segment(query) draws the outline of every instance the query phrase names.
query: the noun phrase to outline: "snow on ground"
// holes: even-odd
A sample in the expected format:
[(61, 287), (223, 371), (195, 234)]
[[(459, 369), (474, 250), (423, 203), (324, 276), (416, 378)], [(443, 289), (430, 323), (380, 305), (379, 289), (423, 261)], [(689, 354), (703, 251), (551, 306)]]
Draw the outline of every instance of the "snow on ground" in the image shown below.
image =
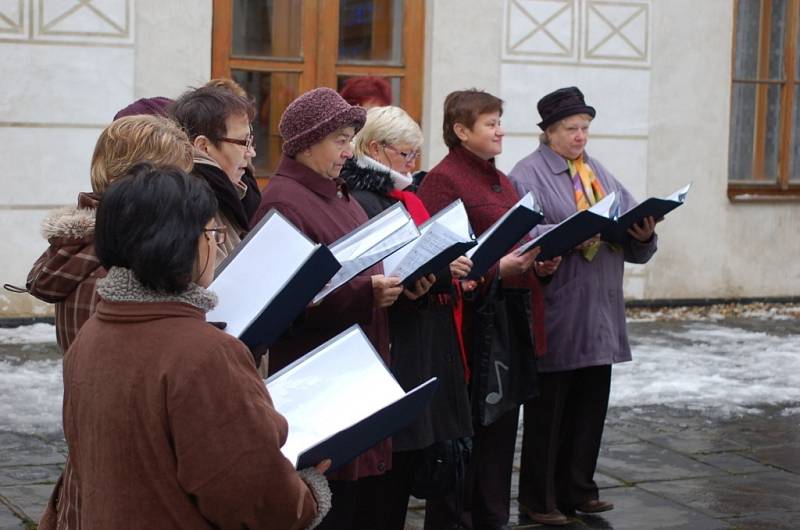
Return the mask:
[(773, 404), (797, 405), (800, 401), (800, 335), (777, 335), (726, 326), (711, 322), (690, 322), (666, 331), (633, 338), (633, 362), (616, 365), (613, 369), (611, 406), (665, 405), (700, 410), (713, 415), (728, 416), (755, 412), (754, 405)]
[[(712, 317), (704, 320), (661, 322), (640, 322), (630, 327), (634, 362), (615, 365), (610, 406), (623, 407), (658, 405), (699, 410), (706, 414), (725, 417), (761, 411), (756, 406), (767, 404), (784, 405), (787, 414), (800, 410), (800, 333), (770, 333), (739, 327)], [(61, 358), (54, 348), (55, 334), (53, 326), (39, 324), (11, 329), (0, 329), (0, 431), (50, 434), (60, 431), (62, 397)]]

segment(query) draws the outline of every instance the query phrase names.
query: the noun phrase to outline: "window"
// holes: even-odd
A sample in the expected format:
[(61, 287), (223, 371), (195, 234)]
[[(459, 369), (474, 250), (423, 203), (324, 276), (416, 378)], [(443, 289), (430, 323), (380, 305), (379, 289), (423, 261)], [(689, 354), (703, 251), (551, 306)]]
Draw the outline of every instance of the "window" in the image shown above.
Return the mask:
[(764, 199), (800, 199), (800, 78), (800, 0), (736, 0), (731, 111), (728, 196), (733, 200)]
[(424, 0), (213, 0), (212, 77), (233, 77), (255, 100), (257, 109), (254, 131), (257, 154), (255, 161), (257, 177), (265, 180), (272, 174), (280, 156), (281, 140), (278, 129), (279, 118), (287, 105), (300, 94), (319, 86), (327, 86), (337, 90), (348, 77), (367, 75), (385, 76), (392, 86), (394, 102), (402, 107), (417, 120), (421, 119), (424, 40)]

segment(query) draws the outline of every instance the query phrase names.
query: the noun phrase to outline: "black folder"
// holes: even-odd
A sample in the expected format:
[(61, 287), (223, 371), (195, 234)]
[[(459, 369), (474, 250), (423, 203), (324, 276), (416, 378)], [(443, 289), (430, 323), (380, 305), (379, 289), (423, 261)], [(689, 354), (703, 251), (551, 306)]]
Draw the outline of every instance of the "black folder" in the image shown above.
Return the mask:
[(411, 423), (428, 405), (438, 386), (438, 378), (432, 378), (408, 392), (405, 396), (345, 430), (339, 432), (299, 455), (297, 469), (313, 466), (327, 458), (333, 460), (329, 472), (335, 471), (384, 439), (399, 431)]
[(434, 224), (438, 224), (446, 231), (450, 232), (449, 237), (461, 238), (463, 240), (451, 245), (421, 264), (412, 272), (402, 277), (402, 284), (407, 288), (411, 288), (418, 279), (429, 274), (436, 274), (448, 267), (451, 262), (464, 255), (477, 244), (470, 226), (466, 211), (461, 200), (459, 198), (419, 226), (420, 237), (384, 261), (384, 271), (387, 276), (394, 273), (393, 268), (397, 268), (403, 261), (405, 257), (414, 252), (417, 245), (423, 244), (430, 231), (434, 229)]
[[(543, 214), (535, 209), (533, 198), (530, 192), (513, 207), (491, 227), (486, 232), (492, 231), (488, 237), (480, 236), (478, 245), (469, 256), (473, 263), (468, 279), (479, 279), (535, 226), (542, 220)], [(533, 208), (523, 205), (523, 201), (529, 201)]]
[(281, 451), (299, 469), (315, 465), (325, 459), (332, 459), (331, 471), (341, 467), (379, 442), (411, 423), (427, 407), (439, 381), (434, 377), (408, 392), (401, 387), (359, 326), (354, 325), (271, 376), (266, 382), (276, 410), (285, 416), (289, 426), (288, 438)]
[[(550, 230), (520, 247), (519, 252), (521, 254), (535, 247), (541, 247), (541, 251), (536, 260), (541, 261), (548, 260), (563, 255), (581, 243), (600, 233), (606, 228), (614, 223), (616, 195), (613, 191), (591, 208), (577, 212), (560, 223)], [(597, 208), (603, 207), (612, 204), (608, 215), (597, 213)]]
[(683, 204), (688, 194), (691, 184), (682, 188), (666, 198), (660, 198), (652, 197), (647, 199), (618, 218), (615, 224), (610, 225), (603, 231), (602, 236), (604, 240), (614, 243), (626, 243), (631, 237), (627, 230), (635, 224), (639, 223), (646, 217), (652, 217), (657, 220), (661, 219), (667, 214)]
[[(328, 248), (313, 242), (281, 215), (278, 211), (273, 209), (253, 228), (247, 236), (221, 264), (215, 272), (215, 279), (210, 288), (216, 292), (220, 300), (218, 306), (206, 315), (209, 321), (223, 321), (227, 323), (226, 331), (236, 336), (250, 348), (267, 347), (273, 344), (339, 269), (340, 265)], [(258, 286), (258, 279), (265, 281), (270, 273), (267, 266), (284, 267), (296, 267), (291, 270), (284, 270), (286, 281), (280, 285)], [(280, 253), (293, 243), (297, 246), (300, 259), (291, 263)], [(275, 229), (275, 236), (261, 230)]]

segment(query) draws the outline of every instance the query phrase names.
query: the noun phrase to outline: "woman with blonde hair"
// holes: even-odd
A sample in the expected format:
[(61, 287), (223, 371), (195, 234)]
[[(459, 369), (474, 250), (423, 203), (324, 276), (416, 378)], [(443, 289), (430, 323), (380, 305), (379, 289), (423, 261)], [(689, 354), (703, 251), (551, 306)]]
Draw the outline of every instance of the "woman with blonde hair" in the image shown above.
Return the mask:
[(95, 281), (107, 273), (100, 265), (94, 250), (95, 211), (105, 190), (111, 182), (123, 175), (135, 164), (142, 161), (149, 161), (155, 164), (175, 166), (188, 171), (192, 169), (192, 150), (187, 136), (174, 122), (162, 117), (146, 115), (122, 117), (104, 129), (98, 138), (92, 158), (90, 171), (92, 191), (79, 193), (77, 206), (52, 212), (44, 219), (42, 233), (49, 243), (49, 247), (34, 264), (28, 275), (26, 286), (29, 293), (40, 300), (55, 304), (55, 319), (58, 344), (64, 354), (82, 325), (94, 311), (97, 298), (95, 291)]
[[(463, 482), (458, 477), (463, 474), (468, 456), (472, 426), (466, 380), (466, 353), (461, 347), (459, 307), (461, 293), (457, 281), (469, 272), (472, 262), (463, 255), (447, 268), (419, 281), (414, 290), (389, 309), (390, 348), (391, 370), (403, 388), (413, 388), (432, 377), (438, 377), (439, 386), (430, 406), (413, 423), (393, 436), (392, 470), (382, 480), (379, 496), (385, 514), (382, 529), (403, 530), (410, 495), (432, 499), (449, 493), (459, 497)], [(341, 176), (369, 217), (373, 217), (400, 200), (419, 225), (430, 217), (424, 206), (414, 193), (410, 172), (415, 168), (423, 138), (419, 125), (400, 107), (373, 107), (368, 111), (365, 126), (354, 138), (354, 156), (345, 163)], [(425, 472), (437, 474), (438, 481)]]

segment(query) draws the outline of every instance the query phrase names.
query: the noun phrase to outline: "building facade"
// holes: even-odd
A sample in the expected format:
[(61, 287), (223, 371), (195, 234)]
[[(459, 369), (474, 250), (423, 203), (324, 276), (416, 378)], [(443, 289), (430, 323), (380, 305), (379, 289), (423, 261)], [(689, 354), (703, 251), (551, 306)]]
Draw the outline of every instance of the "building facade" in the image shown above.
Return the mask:
[[(692, 181), (688, 202), (659, 225), (660, 250), (648, 265), (628, 267), (625, 292), (630, 299), (772, 297), (800, 297), (800, 132), (800, 0), (769, 2), (761, 0), (405, 0), (276, 0), (267, 8), (240, 0), (157, 2), (153, 0), (0, 0), (0, 108), (0, 174), (5, 192), (0, 200), (0, 217), (6, 236), (0, 243), (0, 281), (22, 286), (31, 263), (45, 248), (38, 226), (49, 209), (73, 204), (78, 192), (89, 189), (89, 162), (97, 135), (117, 111), (138, 97), (173, 96), (214, 76), (231, 75), (257, 98), (260, 170), (266, 177), (280, 147), (275, 128), (282, 109), (296, 94), (318, 85), (336, 86), (352, 75), (374, 74), (390, 78), (397, 102), (421, 121), (426, 138), (421, 167), (431, 167), (447, 153), (441, 138), (442, 104), (449, 91), (477, 86), (504, 99), (505, 144), (497, 166), (506, 171), (538, 145), (536, 100), (557, 87), (577, 85), (597, 110), (587, 150), (617, 176), (638, 199), (666, 195)], [(0, 316), (42, 315), (50, 309), (27, 296), (1, 291)]]

